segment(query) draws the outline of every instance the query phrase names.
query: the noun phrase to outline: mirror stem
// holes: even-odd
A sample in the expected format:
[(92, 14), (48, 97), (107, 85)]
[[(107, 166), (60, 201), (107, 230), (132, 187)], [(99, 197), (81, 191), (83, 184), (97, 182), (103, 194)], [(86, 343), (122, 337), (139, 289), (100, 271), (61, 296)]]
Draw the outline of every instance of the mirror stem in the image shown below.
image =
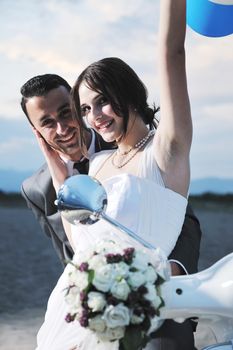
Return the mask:
[(124, 226), (122, 225), (118, 222), (108, 216), (103, 212), (100, 215), (100, 217), (111, 224), (118, 229), (122, 230), (121, 231), (121, 232), (126, 233), (131, 237), (143, 245), (147, 248), (152, 249), (156, 249), (155, 247), (133, 232)]

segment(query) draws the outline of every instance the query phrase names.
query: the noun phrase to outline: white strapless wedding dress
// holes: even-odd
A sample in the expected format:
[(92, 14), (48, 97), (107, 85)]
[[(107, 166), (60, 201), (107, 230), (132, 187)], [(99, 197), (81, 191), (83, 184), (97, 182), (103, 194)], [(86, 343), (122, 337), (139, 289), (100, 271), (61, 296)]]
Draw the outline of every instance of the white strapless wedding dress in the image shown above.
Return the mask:
[[(165, 187), (158, 167), (154, 159), (152, 152), (152, 141), (145, 148), (138, 166), (138, 172), (137, 176), (125, 174), (111, 177), (103, 182), (105, 188), (108, 196), (107, 214), (142, 237), (156, 247), (160, 247), (165, 253), (168, 256), (174, 247), (181, 230), (184, 219), (187, 203), (187, 199)], [(37, 341), (38, 343), (37, 350), (69, 350), (73, 349), (84, 350), (118, 350), (118, 341), (105, 343), (99, 342), (95, 335), (87, 329), (80, 326), (78, 322), (67, 323), (64, 319), (66, 315), (66, 305), (64, 299), (64, 289), (67, 285), (67, 268), (66, 268), (57, 283), (49, 299), (44, 323), (38, 333)], [(120, 232), (101, 220), (90, 226), (77, 225), (72, 227), (72, 237), (76, 248), (75, 255), (88, 248), (101, 239), (112, 237), (129, 242), (135, 246), (140, 245), (125, 234)], [(104, 151), (95, 156), (91, 164), (89, 175), (94, 175), (99, 167), (111, 151)], [(149, 350), (154, 350), (153, 341), (144, 349)]]

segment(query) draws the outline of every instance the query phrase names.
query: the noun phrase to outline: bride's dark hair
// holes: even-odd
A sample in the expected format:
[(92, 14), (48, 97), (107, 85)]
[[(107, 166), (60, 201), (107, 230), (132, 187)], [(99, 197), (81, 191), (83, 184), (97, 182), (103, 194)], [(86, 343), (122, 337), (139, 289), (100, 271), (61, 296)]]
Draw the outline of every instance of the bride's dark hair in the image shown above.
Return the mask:
[(154, 106), (150, 108), (147, 102), (148, 94), (147, 89), (144, 84), (132, 68), (121, 59), (114, 57), (108, 57), (110, 58), (105, 58), (91, 64), (79, 75), (71, 91), (71, 106), (74, 118), (79, 121), (80, 127), (80, 145), (82, 149), (85, 144), (82, 131), (85, 127), (82, 114), (81, 114), (79, 98), (79, 86), (84, 82), (88, 87), (104, 96), (110, 103), (114, 111), (118, 116), (123, 118), (124, 133), (126, 132), (128, 123), (130, 109), (136, 111), (141, 117), (146, 125), (148, 125), (150, 129), (157, 127), (158, 122), (154, 115), (160, 109)]

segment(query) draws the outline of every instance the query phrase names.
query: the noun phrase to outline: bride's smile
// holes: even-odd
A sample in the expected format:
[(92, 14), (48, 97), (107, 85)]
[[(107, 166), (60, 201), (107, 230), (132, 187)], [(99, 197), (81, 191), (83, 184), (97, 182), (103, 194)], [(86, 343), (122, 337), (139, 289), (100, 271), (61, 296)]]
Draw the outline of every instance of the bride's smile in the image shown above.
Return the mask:
[(79, 92), (81, 111), (82, 115), (85, 116), (88, 123), (92, 128), (102, 136), (104, 140), (108, 142), (112, 142), (121, 136), (123, 127), (123, 118), (117, 116), (108, 100), (104, 96), (88, 87), (85, 83), (82, 83), (79, 88)]

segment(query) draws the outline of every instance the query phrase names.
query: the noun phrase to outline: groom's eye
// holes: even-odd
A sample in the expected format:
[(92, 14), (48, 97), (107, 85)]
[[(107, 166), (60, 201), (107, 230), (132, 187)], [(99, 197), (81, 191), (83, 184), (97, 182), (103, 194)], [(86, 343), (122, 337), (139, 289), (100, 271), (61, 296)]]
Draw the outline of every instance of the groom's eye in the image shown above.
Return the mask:
[(71, 110), (69, 109), (65, 109), (67, 110), (63, 110), (59, 115), (59, 118), (64, 119), (70, 119), (72, 117)]
[(46, 119), (44, 119), (41, 124), (42, 127), (52, 127), (54, 124), (54, 120), (50, 118)]

